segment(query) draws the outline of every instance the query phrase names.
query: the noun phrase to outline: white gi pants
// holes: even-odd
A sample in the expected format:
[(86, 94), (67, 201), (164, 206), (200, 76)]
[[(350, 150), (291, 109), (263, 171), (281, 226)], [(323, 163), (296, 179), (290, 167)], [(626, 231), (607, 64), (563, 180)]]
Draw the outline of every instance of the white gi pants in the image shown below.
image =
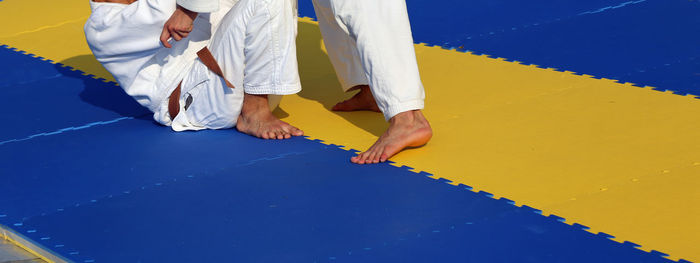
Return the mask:
[(231, 128), (235, 125), (242, 107), (244, 93), (259, 94), (287, 95), (299, 92), (301, 88), (297, 65), (296, 53), (297, 13), (296, 0), (220, 0), (220, 10), (209, 14), (200, 14), (202, 19), (209, 19), (211, 24), (212, 38), (208, 46), (227, 79), (234, 85), (235, 89), (228, 88), (223, 79), (212, 72), (198, 59), (183, 79), (180, 103), (180, 111), (171, 124), (175, 131), (190, 130)]
[(387, 120), (399, 113), (410, 110), (423, 109), (425, 95), (419, 74), (405, 0), (312, 0), (329, 57), (344, 91), (358, 85), (369, 85), (380, 109)]

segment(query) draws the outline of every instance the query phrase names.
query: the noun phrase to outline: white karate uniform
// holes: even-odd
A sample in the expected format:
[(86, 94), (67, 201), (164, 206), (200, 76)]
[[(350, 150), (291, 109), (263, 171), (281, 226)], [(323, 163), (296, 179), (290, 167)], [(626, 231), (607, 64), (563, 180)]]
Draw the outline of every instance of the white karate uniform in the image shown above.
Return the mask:
[[(172, 49), (162, 47), (159, 39), (165, 22), (170, 18), (176, 7), (176, 0), (139, 0), (129, 5), (91, 2), (92, 13), (84, 27), (87, 41), (96, 58), (117, 80), (126, 93), (153, 112), (156, 121), (177, 131), (229, 128), (234, 126), (240, 113), (244, 91), (251, 94), (271, 94), (284, 95), (296, 93), (301, 89), (296, 61), (296, 0), (178, 0), (177, 3), (191, 11), (208, 12), (199, 14), (188, 37), (180, 41), (171, 41)], [(197, 58), (196, 53), (205, 46), (209, 47), (225, 76), (236, 88), (228, 89), (223, 79), (212, 72)], [(180, 113), (171, 121), (168, 111), (168, 97), (181, 81)]]
[(323, 38), (329, 57), (344, 91), (358, 85), (369, 85), (380, 109), (387, 120), (399, 113), (410, 110), (423, 109), (425, 94), (419, 74), (405, 0), (312, 0)]
[(219, 10), (219, 0), (177, 0), (177, 4), (186, 9), (194, 12), (203, 13), (210, 13)]

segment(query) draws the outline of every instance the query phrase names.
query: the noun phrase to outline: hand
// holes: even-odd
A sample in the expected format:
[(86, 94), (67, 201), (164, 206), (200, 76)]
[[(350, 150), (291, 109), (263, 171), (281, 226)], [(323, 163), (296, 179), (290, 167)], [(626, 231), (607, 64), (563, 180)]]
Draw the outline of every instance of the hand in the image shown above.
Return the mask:
[(187, 37), (193, 28), (193, 22), (199, 13), (190, 11), (178, 5), (174, 13), (165, 24), (161, 35), (160, 40), (167, 49), (173, 47), (168, 43), (168, 39), (172, 37), (175, 41), (179, 41), (182, 39)]

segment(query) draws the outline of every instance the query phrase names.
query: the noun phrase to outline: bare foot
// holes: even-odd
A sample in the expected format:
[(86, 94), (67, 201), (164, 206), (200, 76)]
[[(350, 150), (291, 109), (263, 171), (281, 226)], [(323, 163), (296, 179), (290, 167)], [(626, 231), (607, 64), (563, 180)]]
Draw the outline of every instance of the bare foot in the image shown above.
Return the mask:
[(342, 102), (336, 104), (332, 109), (334, 111), (359, 111), (364, 110), (371, 111), (380, 112), (380, 111), (368, 85), (361, 85), (352, 88), (361, 90), (351, 98)]
[(287, 139), (293, 136), (299, 136), (303, 135), (303, 131), (289, 124), (278, 119), (271, 113), (267, 99), (267, 95), (255, 95), (246, 93), (244, 96), (244, 100), (242, 110), (237, 122), (236, 127), (238, 131), (260, 138), (267, 139)]
[(390, 125), (386, 132), (366, 151), (350, 159), (354, 163), (361, 164), (385, 162), (388, 159), (407, 147), (417, 147), (425, 145), (432, 138), (432, 130), (427, 120), (423, 115), (420, 110), (413, 110), (400, 113), (390, 119)]

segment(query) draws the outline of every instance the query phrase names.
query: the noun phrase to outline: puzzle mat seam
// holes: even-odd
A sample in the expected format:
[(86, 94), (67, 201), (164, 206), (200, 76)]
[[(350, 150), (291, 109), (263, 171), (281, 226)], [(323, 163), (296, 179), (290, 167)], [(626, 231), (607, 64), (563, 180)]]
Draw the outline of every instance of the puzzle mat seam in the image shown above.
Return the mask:
[[(634, 83), (628, 82), (621, 82), (617, 80), (605, 78), (599, 78), (589, 75), (548, 67), (543, 67), (533, 64), (525, 64), (521, 62), (500, 57), (496, 57), (485, 54), (478, 54), (473, 52), (452, 47), (447, 48), (439, 45), (432, 45), (424, 43), (418, 43), (419, 45), (423, 45), (429, 47), (435, 47), (451, 51), (486, 57), (493, 59), (511, 62), (526, 66), (533, 66), (542, 69), (582, 76), (591, 78), (611, 81), (622, 84), (629, 84), (633, 86), (665, 92), (672, 92), (673, 94), (697, 98), (699, 98), (688, 94), (681, 94), (668, 90), (664, 90), (649, 86), (640, 86)], [(70, 70), (79, 72), (83, 75), (115, 85), (119, 85), (117, 83), (94, 75), (86, 73), (83, 71), (51, 60), (16, 48), (5, 45), (0, 45), (1, 46), (19, 53), (27, 55), (70, 69)], [(452, 182), (446, 179), (433, 177), (433, 175), (422, 171), (418, 172), (413, 168), (406, 166), (400, 166), (410, 171), (419, 174), (424, 173), (434, 180), (443, 180), (447, 182)], [(338, 145), (327, 144), (331, 146), (335, 146), (344, 150), (354, 152), (359, 152), (359, 151)], [(669, 255), (653, 250), (649, 253), (657, 253), (665, 257)], [(614, 240), (613, 241), (620, 243), (627, 243), (634, 244), (638, 250), (640, 246), (627, 241), (621, 242)], [(585, 230), (589, 228), (574, 222), (572, 225), (580, 225)], [(472, 191), (476, 192), (472, 187), (464, 185), (466, 188)], [(313, 140), (326, 144), (325, 142), (316, 138)], [(492, 194), (482, 191), (477, 191), (479, 193), (483, 192), (490, 196), (494, 196)], [(607, 235), (612, 240), (613, 236), (608, 235), (602, 232), (597, 233)], [(399, 165), (390, 161), (390, 164), (398, 167)], [(308, 17), (300, 17), (314, 20), (316, 19)], [(561, 218), (553, 214), (549, 216)], [(540, 214), (542, 210), (535, 210)], [(74, 129), (66, 128), (66, 131)], [(563, 218), (559, 221), (564, 222)], [(49, 136), (56, 133), (48, 134)], [(312, 137), (307, 138), (312, 139)]]
[[(476, 191), (470, 186), (462, 184), (455, 185), (449, 180), (437, 177), (431, 174), (424, 172), (414, 172), (412, 168), (407, 166), (397, 166), (392, 162), (389, 163), (398, 168), (409, 172), (413, 175), (417, 175), (424, 176), (432, 180), (436, 183), (443, 183), (455, 187), (460, 190), (466, 190), (512, 206), (519, 209), (523, 209), (574, 228), (579, 230), (583, 230), (595, 236), (607, 239), (611, 242), (613, 242), (664, 258), (669, 255), (655, 250), (647, 251), (640, 249), (641, 246), (635, 243), (627, 241), (621, 241), (613, 240), (614, 236), (601, 232), (596, 233), (588, 231), (589, 227), (576, 223), (568, 224), (564, 218), (552, 214), (548, 215), (544, 215), (541, 210), (525, 205), (518, 206), (514, 201), (503, 197), (499, 198), (495, 198), (493, 194), (483, 191)], [(177, 177), (171, 180), (142, 186), (116, 195), (111, 195), (63, 208), (58, 209), (54, 213), (59, 213), (69, 209), (74, 209), (83, 205), (99, 205), (100, 201), (116, 197), (160, 187), (167, 187), (167, 183), (175, 183), (196, 178), (204, 178), (216, 176), (208, 173), (201, 175), (187, 175), (180, 178), (179, 182)], [(52, 245), (54, 250), (61, 251), (73, 257), (79, 258), (83, 262), (88, 263), (97, 262), (96, 260), (73, 249), (69, 249), (63, 244), (53, 239), (49, 236), (40, 236), (41, 245)], [(260, 158), (249, 162), (237, 165), (237, 167), (246, 166), (262, 161), (264, 162), (287, 157), (287, 156), (304, 154), (307, 152), (301, 152), (297, 153), (288, 153), (273, 157)], [(39, 231), (21, 223), (14, 223), (14, 227), (23, 228), (24, 232), (31, 234), (38, 235)], [(314, 139), (312, 142), (321, 143), (327, 146), (324, 150), (330, 148), (337, 148), (344, 151), (351, 152), (357, 152), (353, 150), (345, 150), (342, 145), (328, 144), (324, 144), (322, 140)], [(438, 228), (434, 228), (429, 234), (437, 234), (443, 231)], [(358, 251), (371, 250), (373, 247), (364, 247), (362, 248), (356, 248)], [(680, 259), (672, 262), (689, 262), (683, 259)], [(415, 233), (418, 238), (426, 233)], [(454, 223), (449, 230), (455, 230)], [(466, 222), (465, 225), (473, 224), (473, 222)], [(333, 260), (337, 258), (333, 256), (328, 259)], [(224, 170), (226, 168), (220, 168), (217, 172)], [(1, 218), (7, 215), (0, 215)]]

